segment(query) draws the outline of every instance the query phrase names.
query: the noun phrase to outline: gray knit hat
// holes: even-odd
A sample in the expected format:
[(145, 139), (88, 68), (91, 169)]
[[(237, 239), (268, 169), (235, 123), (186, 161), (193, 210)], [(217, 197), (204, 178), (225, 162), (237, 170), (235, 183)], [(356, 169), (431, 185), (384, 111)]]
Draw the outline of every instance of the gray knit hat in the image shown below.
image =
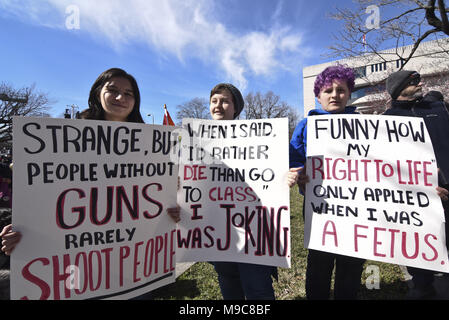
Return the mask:
[(421, 76), (415, 71), (410, 71), (402, 70), (391, 74), (387, 79), (386, 84), (386, 88), (388, 92), (391, 96), (393, 100), (396, 100), (404, 88), (406, 88), (412, 79)]
[(210, 94), (210, 98), (216, 93), (221, 91), (221, 90), (225, 89), (229, 90), (233, 97), (234, 109), (235, 109), (234, 118), (235, 120), (239, 115), (244, 107), (244, 100), (242, 95), (240, 91), (233, 85), (229, 83), (222, 83), (218, 84), (212, 89)]

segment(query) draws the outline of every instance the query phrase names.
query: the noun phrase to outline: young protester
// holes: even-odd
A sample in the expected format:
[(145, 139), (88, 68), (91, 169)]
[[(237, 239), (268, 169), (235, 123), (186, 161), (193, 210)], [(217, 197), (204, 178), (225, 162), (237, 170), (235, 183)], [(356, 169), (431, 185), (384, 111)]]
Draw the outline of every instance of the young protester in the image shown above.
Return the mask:
[[(449, 202), (448, 200), (449, 190), (449, 114), (443, 98), (442, 94), (436, 91), (432, 91), (423, 96), (421, 79), (420, 74), (415, 71), (411, 71), (401, 70), (390, 75), (386, 82), (386, 88), (392, 99), (391, 107), (383, 113), (387, 115), (421, 117), (426, 125), (434, 150), (438, 168), (438, 183), (437, 192), (442, 201), (446, 221), (449, 221)], [(434, 275), (433, 271), (416, 268), (408, 267), (408, 271), (413, 277), (414, 288), (408, 292), (407, 297), (411, 299), (417, 299), (430, 298), (435, 295), (435, 290), (433, 286)], [(449, 223), (445, 222), (446, 234), (446, 247), (449, 243)]]
[[(365, 260), (311, 249), (308, 252), (306, 276), (306, 295), (308, 299), (329, 300), (332, 274), (335, 265), (334, 299), (356, 299), (359, 288), (363, 265)], [(355, 108), (346, 106), (354, 87), (355, 75), (352, 69), (340, 65), (327, 68), (317, 76), (314, 85), (314, 93), (323, 109), (315, 109), (310, 111), (308, 116), (314, 116), (338, 114), (356, 114)], [(305, 173), (305, 168), (307, 149), (307, 117), (298, 123), (291, 138), (289, 154), (290, 158), (290, 170), (288, 176), (289, 187), (298, 184), (301, 193), (304, 193), (304, 188), (309, 179)]]
[[(220, 289), (224, 300), (274, 300), (275, 296), (272, 281), (272, 276), (277, 278), (277, 268), (272, 266), (245, 263), (231, 262), (211, 262), (217, 272)], [(244, 100), (242, 94), (234, 85), (227, 83), (220, 83), (213, 88), (210, 93), (210, 113), (213, 120), (234, 120), (239, 116), (244, 107)], [(175, 221), (180, 221), (179, 211), (175, 212), (169, 212)]]
[[(272, 266), (232, 262), (212, 262), (217, 273), (220, 287), (223, 299), (228, 300), (244, 300), (245, 298), (249, 300), (275, 300), (274, 290), (272, 284), (272, 276), (277, 277), (277, 268)], [(244, 108), (244, 101), (241, 93), (236, 87), (231, 84), (222, 83), (215, 86), (210, 93), (210, 113), (213, 120), (231, 120), (236, 119)]]
[[(80, 117), (82, 119), (115, 121), (139, 123), (144, 123), (143, 119), (140, 113), (140, 92), (136, 81), (134, 77), (123, 70), (118, 68), (112, 68), (101, 73), (92, 86), (90, 92), (88, 102), (88, 109), (81, 112)], [(5, 226), (0, 234), (2, 241), (2, 245), (1, 249), (6, 255), (10, 255), (20, 241), (21, 237), (20, 232), (12, 230), (12, 224)], [(179, 212), (179, 208), (170, 208), (166, 210), (170, 216), (175, 215)]]
[[(277, 277), (277, 268), (272, 266), (233, 262), (211, 262), (213, 265), (218, 275), (218, 279), (223, 299), (228, 300), (275, 300), (274, 290), (272, 284), (272, 276)], [(210, 113), (213, 120), (233, 120), (237, 118), (243, 109), (244, 105), (244, 101), (241, 93), (236, 87), (231, 84), (225, 83), (220, 83), (213, 88), (210, 93)], [(172, 214), (173, 219), (179, 219), (178, 214)]]

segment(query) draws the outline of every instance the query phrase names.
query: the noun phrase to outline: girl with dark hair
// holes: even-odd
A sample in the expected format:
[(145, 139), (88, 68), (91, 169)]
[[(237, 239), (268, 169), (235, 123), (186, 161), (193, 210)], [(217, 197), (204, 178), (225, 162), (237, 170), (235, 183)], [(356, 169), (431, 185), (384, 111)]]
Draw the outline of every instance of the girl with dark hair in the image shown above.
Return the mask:
[(100, 120), (121, 121), (139, 123), (144, 123), (140, 111), (140, 92), (136, 81), (134, 77), (123, 70), (118, 68), (112, 68), (105, 71), (96, 79), (90, 91), (88, 102), (89, 108), (80, 113), (80, 117), (83, 119)]
[[(356, 258), (310, 249), (308, 253), (306, 277), (306, 295), (308, 299), (329, 299), (332, 274), (335, 265), (334, 299), (356, 299), (360, 284), (361, 275), (363, 268), (364, 260)], [(355, 107), (347, 107), (355, 81), (355, 75), (352, 69), (341, 65), (329, 67), (319, 74), (315, 80), (314, 91), (316, 98), (323, 108), (311, 110), (307, 116), (314, 116), (334, 114), (356, 114)], [(307, 144), (307, 117), (297, 125), (291, 139), (289, 152), (290, 170), (288, 176), (289, 187), (298, 184), (300, 191), (304, 194), (304, 188), (309, 179), (305, 174), (305, 168)]]
[[(92, 86), (89, 96), (88, 102), (89, 108), (81, 112), (80, 119), (118, 121), (140, 123), (144, 123), (143, 119), (140, 113), (140, 92), (136, 81), (134, 77), (123, 70), (118, 68), (112, 68), (101, 73)], [(19, 242), (20, 242), (21, 236), (20, 232), (12, 231), (12, 224), (5, 226), (0, 234), (3, 240), (1, 250), (9, 256)], [(179, 216), (179, 208), (169, 208), (166, 212), (171, 216)], [(175, 223), (178, 219), (174, 217)]]

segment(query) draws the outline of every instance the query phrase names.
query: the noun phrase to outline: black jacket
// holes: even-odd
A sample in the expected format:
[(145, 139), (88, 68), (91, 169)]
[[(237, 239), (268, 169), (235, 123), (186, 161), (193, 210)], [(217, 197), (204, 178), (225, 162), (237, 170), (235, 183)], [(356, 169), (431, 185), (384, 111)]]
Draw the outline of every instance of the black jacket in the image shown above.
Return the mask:
[(447, 187), (449, 184), (449, 114), (444, 102), (438, 99), (434, 99), (429, 96), (425, 96), (424, 98), (413, 101), (401, 101), (393, 100), (391, 108), (385, 111), (384, 115), (408, 116), (419, 117), (423, 118), (430, 136), (434, 151), (438, 167), (440, 168), (439, 181), (439, 185)]

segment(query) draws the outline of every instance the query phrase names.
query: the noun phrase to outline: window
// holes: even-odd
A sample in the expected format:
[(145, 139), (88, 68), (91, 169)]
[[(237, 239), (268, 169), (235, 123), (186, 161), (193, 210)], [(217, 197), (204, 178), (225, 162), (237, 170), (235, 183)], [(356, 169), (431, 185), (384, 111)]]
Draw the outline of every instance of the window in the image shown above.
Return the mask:
[(399, 68), (403, 66), (405, 62), (405, 59), (401, 59), (403, 58), (396, 60), (396, 68)]
[(364, 66), (360, 67), (358, 67), (354, 69), (354, 70), (356, 77), (356, 78), (360, 78), (366, 76), (366, 67)]
[(366, 87), (361, 87), (363, 88), (355, 89), (356, 90), (351, 93), (351, 99), (358, 99), (366, 95)]
[(380, 63), (379, 63), (371, 65), (371, 71), (372, 73), (376, 72), (385, 71), (387, 70), (387, 62), (382, 62)]

